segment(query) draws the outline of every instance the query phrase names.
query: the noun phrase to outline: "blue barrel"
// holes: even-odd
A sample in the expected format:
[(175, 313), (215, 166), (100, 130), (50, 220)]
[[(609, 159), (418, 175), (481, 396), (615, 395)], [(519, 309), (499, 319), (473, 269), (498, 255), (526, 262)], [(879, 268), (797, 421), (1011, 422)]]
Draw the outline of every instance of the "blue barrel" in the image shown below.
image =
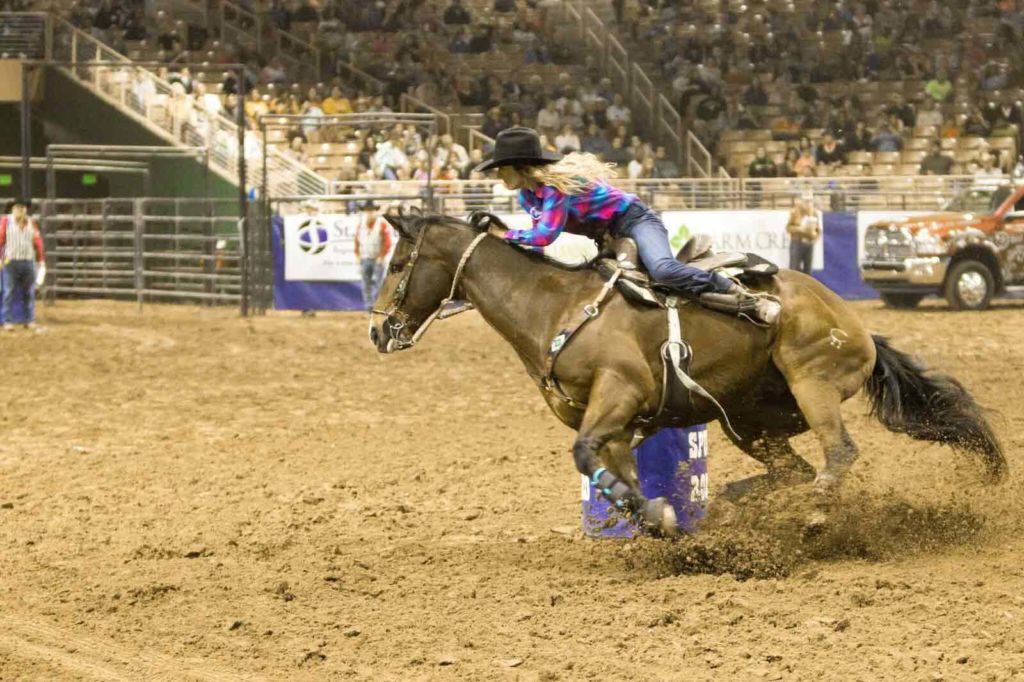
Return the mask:
[[(685, 428), (665, 428), (643, 441), (633, 452), (637, 461), (637, 471), (642, 494), (647, 498), (665, 497), (675, 510), (680, 532), (693, 533), (706, 512), (708, 497), (708, 479), (707, 468), (708, 446), (706, 424)], [(639, 530), (614, 510), (591, 483), (587, 477), (583, 476), (581, 493), (582, 501), (582, 521), (585, 534), (592, 537), (633, 537)]]

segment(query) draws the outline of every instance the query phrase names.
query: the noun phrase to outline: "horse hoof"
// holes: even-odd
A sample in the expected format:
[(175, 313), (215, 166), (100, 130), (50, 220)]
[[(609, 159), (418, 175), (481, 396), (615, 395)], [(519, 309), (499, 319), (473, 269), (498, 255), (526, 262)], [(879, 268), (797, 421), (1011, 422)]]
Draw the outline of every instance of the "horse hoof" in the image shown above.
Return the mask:
[(678, 535), (678, 521), (674, 508), (662, 497), (647, 500), (644, 509), (644, 515), (645, 525), (656, 535), (667, 537)]
[(808, 518), (803, 529), (805, 537), (812, 538), (820, 536), (826, 529), (828, 521), (828, 515), (823, 511), (814, 511)]
[(840, 480), (833, 475), (823, 472), (819, 472), (815, 478), (814, 483), (814, 492), (822, 499), (830, 500), (836, 497), (839, 490)]

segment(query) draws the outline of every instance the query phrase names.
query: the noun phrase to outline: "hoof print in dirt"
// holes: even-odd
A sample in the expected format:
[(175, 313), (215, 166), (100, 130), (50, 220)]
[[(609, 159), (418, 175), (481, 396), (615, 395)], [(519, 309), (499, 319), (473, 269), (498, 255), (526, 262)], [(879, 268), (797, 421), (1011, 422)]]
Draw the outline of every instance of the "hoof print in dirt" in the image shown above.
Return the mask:
[(318, 650), (315, 651), (308, 651), (302, 656), (299, 662), (300, 667), (301, 666), (321, 663), (327, 659), (327, 655)]

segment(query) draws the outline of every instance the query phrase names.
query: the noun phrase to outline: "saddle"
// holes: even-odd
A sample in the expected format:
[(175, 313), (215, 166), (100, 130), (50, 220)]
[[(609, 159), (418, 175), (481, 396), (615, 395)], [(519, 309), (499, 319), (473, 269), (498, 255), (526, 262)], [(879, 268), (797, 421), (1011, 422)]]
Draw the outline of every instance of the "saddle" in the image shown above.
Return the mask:
[[(664, 308), (668, 299), (679, 298), (678, 292), (653, 282), (640, 262), (636, 242), (629, 238), (618, 238), (607, 241), (594, 265), (606, 279), (616, 271), (620, 272), (615, 286), (625, 297), (639, 303)], [(717, 272), (746, 285), (756, 286), (763, 284), (779, 271), (779, 267), (754, 253), (730, 252), (714, 253), (710, 236), (700, 234), (690, 238), (676, 254), (676, 259), (682, 263), (709, 272)], [(701, 298), (702, 305), (727, 312), (735, 312), (735, 303), (731, 294), (704, 294)]]

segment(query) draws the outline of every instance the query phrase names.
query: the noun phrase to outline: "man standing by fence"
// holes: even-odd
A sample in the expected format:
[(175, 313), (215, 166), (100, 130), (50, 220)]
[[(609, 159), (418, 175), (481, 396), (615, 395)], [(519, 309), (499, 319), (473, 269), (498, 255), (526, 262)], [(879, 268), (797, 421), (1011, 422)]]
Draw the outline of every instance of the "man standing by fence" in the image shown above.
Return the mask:
[(384, 271), (384, 262), (391, 248), (390, 227), (379, 212), (379, 206), (369, 199), (362, 206), (362, 215), (357, 228), (355, 238), (355, 255), (360, 264), (365, 309), (370, 311), (378, 294)]
[(817, 210), (814, 203), (813, 193), (805, 192), (797, 201), (791, 212), (786, 228), (790, 238), (790, 268), (811, 275), (814, 246), (822, 232)]
[(10, 331), (14, 329), (13, 304), (17, 299), (21, 307), (21, 322), (29, 329), (35, 328), (35, 288), (37, 284), (37, 275), (44, 271), (44, 253), (41, 235), (37, 226), (29, 216), (31, 203), (24, 199), (16, 199), (8, 205), (7, 214), (0, 218), (0, 251), (3, 255), (3, 294), (2, 305), (4, 330)]

